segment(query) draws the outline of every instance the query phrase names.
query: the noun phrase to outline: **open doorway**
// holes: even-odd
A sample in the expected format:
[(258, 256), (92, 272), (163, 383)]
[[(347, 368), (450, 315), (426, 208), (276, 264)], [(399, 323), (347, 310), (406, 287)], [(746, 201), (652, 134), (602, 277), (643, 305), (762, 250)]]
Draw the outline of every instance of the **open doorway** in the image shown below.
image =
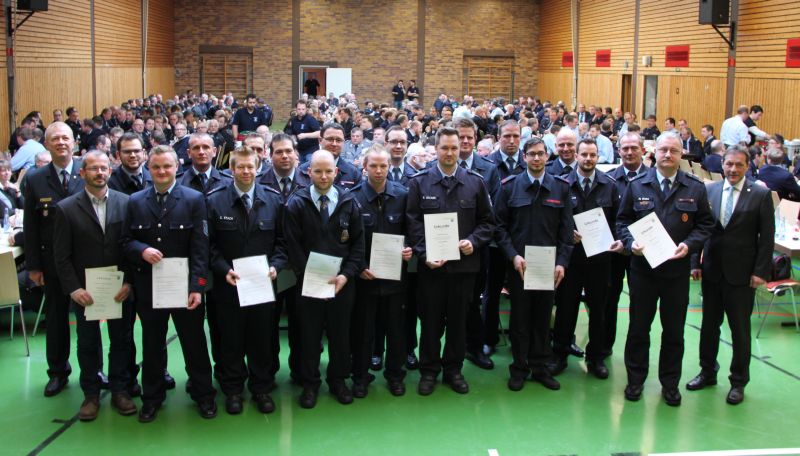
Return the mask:
[(650, 115), (657, 115), (656, 110), (657, 110), (658, 82), (658, 75), (645, 75), (644, 80), (645, 86), (644, 91), (643, 108), (643, 119)]
[(327, 66), (301, 66), (299, 68), (299, 94), (301, 97), (303, 93), (307, 93), (310, 99), (316, 96), (324, 95), (327, 96), (326, 87), (326, 74)]
[(620, 109), (624, 112), (631, 112), (632, 83), (632, 76), (625, 73), (622, 77), (622, 88)]

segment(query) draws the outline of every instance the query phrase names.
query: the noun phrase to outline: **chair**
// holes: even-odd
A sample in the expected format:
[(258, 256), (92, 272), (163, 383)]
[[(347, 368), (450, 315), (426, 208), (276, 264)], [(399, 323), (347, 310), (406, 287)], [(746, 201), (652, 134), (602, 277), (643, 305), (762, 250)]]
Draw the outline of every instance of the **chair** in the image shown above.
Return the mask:
[(793, 278), (786, 279), (767, 283), (765, 286), (767, 291), (772, 294), (772, 297), (766, 312), (763, 316), (756, 338), (760, 338), (759, 337), (774, 303), (776, 296), (783, 296), (788, 292), (791, 296), (796, 330), (800, 333), (800, 321), (798, 320), (798, 316), (794, 289), (800, 286), (800, 282), (794, 280)]
[(11, 315), (10, 336), (13, 341), (14, 333), (14, 312), (16, 306), (18, 308), (26, 351), (26, 356), (30, 357), (30, 353), (22, 306), (17, 279), (16, 267), (13, 254), (10, 250), (0, 253), (0, 309), (8, 307), (11, 311)]
[(34, 328), (32, 333), (32, 337), (36, 336), (41, 317), (45, 303), (45, 295), (43, 294), (42, 298), (35, 322)]

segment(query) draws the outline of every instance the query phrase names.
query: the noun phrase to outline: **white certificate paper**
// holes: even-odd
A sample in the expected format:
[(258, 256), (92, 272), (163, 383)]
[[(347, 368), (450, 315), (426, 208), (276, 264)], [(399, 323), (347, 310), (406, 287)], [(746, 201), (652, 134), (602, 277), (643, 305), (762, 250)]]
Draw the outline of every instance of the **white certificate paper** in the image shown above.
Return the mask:
[(189, 280), (188, 258), (162, 258), (159, 262), (152, 266), (152, 309), (181, 308), (188, 308)]
[(105, 320), (118, 319), (122, 317), (122, 303), (115, 302), (114, 297), (119, 291), (123, 284), (124, 273), (117, 271), (117, 267), (113, 267), (89, 268), (85, 270), (86, 286), (86, 291), (92, 296), (93, 304), (84, 308), (84, 315), (87, 321)]
[(426, 252), (426, 261), (455, 260), (460, 260), (458, 225), (458, 217), (456, 212), (451, 213), (429, 214), (424, 214), (424, 225)]
[(301, 295), (307, 297), (321, 299), (329, 299), (335, 297), (335, 284), (328, 282), (339, 274), (342, 258), (322, 254), (315, 252), (310, 252), (304, 274)]
[(244, 307), (276, 301), (272, 281), (269, 277), (269, 269), (268, 260), (266, 255), (260, 255), (236, 259), (233, 260), (233, 269), (239, 276), (236, 284), (240, 307)]
[(371, 248), (369, 270), (379, 279), (394, 280), (398, 281), (401, 280), (402, 264), (402, 251), (404, 247), (404, 236), (380, 233), (373, 233)]
[(581, 242), (587, 257), (591, 257), (598, 254), (608, 251), (609, 247), (613, 244), (614, 239), (602, 208), (597, 208), (574, 215), (575, 227), (582, 237)]
[(525, 255), (526, 267), (524, 277), (524, 290), (554, 290), (554, 275), (556, 256), (556, 247), (552, 246), (525, 246)]
[(628, 228), (635, 241), (644, 248), (643, 253), (651, 268), (655, 268), (670, 259), (675, 253), (677, 247), (672, 239), (655, 213), (651, 213), (628, 226)]

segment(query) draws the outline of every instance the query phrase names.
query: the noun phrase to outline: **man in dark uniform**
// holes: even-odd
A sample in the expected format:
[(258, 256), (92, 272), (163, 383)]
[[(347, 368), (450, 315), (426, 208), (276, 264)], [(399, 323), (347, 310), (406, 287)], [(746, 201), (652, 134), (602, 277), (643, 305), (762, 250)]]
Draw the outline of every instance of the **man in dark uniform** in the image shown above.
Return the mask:
[[(334, 184), (345, 189), (350, 189), (361, 181), (362, 175), (360, 171), (352, 164), (339, 158), (343, 148), (345, 139), (345, 135), (343, 127), (336, 123), (328, 123), (322, 129), (320, 135), (321, 135), (320, 148), (329, 152), (334, 156), (334, 165), (337, 170)], [(310, 175), (310, 163), (307, 162), (301, 165), (299, 169), (307, 175)]]
[(212, 136), (205, 133), (196, 133), (189, 136), (189, 147), (188, 151), (191, 162), (190, 168), (185, 171), (180, 178), (179, 183), (181, 185), (186, 186), (206, 195), (217, 189), (229, 186), (232, 180), (228, 175), (222, 173), (211, 165), (216, 153)]
[[(659, 364), (659, 379), (662, 385), (662, 396), (669, 406), (679, 406), (682, 398), (678, 389), (684, 348), (683, 334), (689, 298), (690, 253), (699, 251), (712, 232), (714, 221), (709, 209), (706, 188), (700, 180), (679, 170), (682, 153), (681, 139), (677, 134), (668, 132), (659, 136), (656, 143), (656, 168), (631, 182), (622, 200), (617, 220), (617, 234), (627, 250), (633, 253), (629, 280), (630, 298), (630, 323), (625, 350), (625, 360), (628, 376), (628, 384), (625, 390), (626, 399), (634, 401), (640, 400), (649, 365), (650, 329), (660, 299), (661, 305), (660, 319), (663, 328)], [(678, 247), (672, 258), (654, 269), (643, 256), (644, 247), (635, 242), (628, 228), (629, 225), (654, 212)]]
[(544, 143), (540, 138), (534, 137), (525, 142), (524, 151), (527, 168), (526, 172), (506, 178), (503, 183), (496, 207), (498, 223), (495, 239), (512, 266), (508, 273), (511, 298), (510, 332), (513, 361), (510, 367), (509, 390), (518, 391), (523, 388), (525, 380), (529, 375), (550, 390), (560, 389), (560, 383), (554, 379), (546, 366), (552, 352), (549, 340), (549, 327), (555, 291), (545, 290), (524, 290), (524, 276), (526, 267), (525, 246), (555, 247), (554, 290), (558, 288), (565, 274), (573, 247), (573, 232), (572, 209), (569, 199), (569, 183), (562, 178), (546, 173), (545, 168), (548, 154)]
[(309, 161), (312, 154), (319, 149), (320, 127), (319, 123), (308, 111), (308, 103), (303, 100), (299, 100), (295, 106), (295, 111), (296, 115), (291, 118), (284, 129), (284, 133), (288, 134), (294, 137), (296, 141), (297, 149), (301, 164)]
[[(618, 305), (623, 289), (623, 283), (626, 273), (630, 274), (630, 254), (620, 254), (612, 255), (609, 283), (604, 313), (605, 329), (605, 342), (603, 346), (603, 354), (604, 358), (611, 356), (616, 338), (617, 327)], [(619, 152), (622, 164), (607, 174), (615, 180), (618, 198), (621, 200), (628, 187), (630, 182), (638, 176), (646, 174), (649, 169), (643, 162), (643, 148), (641, 136), (634, 132), (628, 132), (621, 137)], [(615, 232), (615, 225), (610, 228)]]
[[(298, 158), (294, 142), (291, 136), (284, 133), (276, 133), (272, 138), (269, 149), (272, 166), (259, 177), (259, 184), (264, 185), (278, 192), (281, 196), (283, 205), (287, 204), (289, 197), (300, 189), (308, 187), (310, 183), (309, 176), (299, 171), (296, 165)], [(295, 302), (296, 289), (294, 285), (279, 292), (276, 297), (275, 314), (273, 320), (272, 345), (274, 351), (272, 373), (277, 373), (280, 367), (279, 355), (280, 351), (280, 318), (284, 307), (287, 313), (288, 325), (289, 358), (288, 362), (292, 381), (300, 384), (300, 349), (299, 324), (296, 317)], [(294, 277), (294, 272), (288, 268), (281, 271), (281, 276)]]
[[(169, 318), (173, 320), (182, 347), (187, 372), (192, 385), (190, 392), (192, 399), (198, 403), (200, 415), (204, 418), (216, 417), (215, 391), (211, 379), (211, 369), (204, 330), (204, 314), (200, 297), (207, 283), (208, 263), (208, 240), (205, 203), (203, 194), (177, 184), (176, 174), (179, 163), (176, 153), (167, 146), (156, 146), (149, 153), (149, 167), (155, 187), (133, 194), (129, 201), (121, 242), (124, 254), (134, 270), (134, 286), (136, 297), (136, 307), (142, 326), (143, 361), (142, 368), (143, 403), (139, 416), (140, 422), (151, 422), (156, 418), (158, 410), (166, 397), (166, 387), (163, 374), (163, 354)], [(153, 307), (152, 265), (159, 263), (164, 258), (183, 258), (188, 260), (188, 295), (185, 307), (162, 309)]]
[(311, 252), (342, 258), (340, 269), (335, 277), (329, 282), (335, 286), (335, 297), (330, 299), (320, 299), (303, 296), (298, 293), (298, 308), (304, 310), (297, 316), (300, 324), (302, 361), (301, 368), (303, 387), (299, 402), (302, 408), (313, 408), (316, 404), (319, 387), (321, 383), (319, 370), (321, 337), (324, 327), (328, 338), (328, 366), (326, 380), (332, 393), (342, 405), (352, 403), (353, 396), (345, 381), (351, 372), (351, 354), (349, 341), (350, 321), (355, 292), (355, 278), (363, 268), (364, 254), (364, 238), (361, 217), (353, 195), (342, 188), (334, 185), (337, 170), (334, 157), (330, 152), (322, 150), (314, 153), (310, 163), (311, 186), (299, 190), (290, 198), (286, 209), (284, 229), (289, 261), (297, 277), (297, 289), (301, 291), (307, 262)]
[(214, 191), (208, 198), (208, 213), (211, 260), (210, 264), (214, 277), (214, 286), (209, 292), (209, 300), (216, 303), (220, 338), (221, 365), (220, 386), (226, 397), (226, 411), (230, 414), (240, 414), (242, 410), (244, 384), (246, 379), (254, 402), (261, 413), (271, 413), (276, 407), (268, 392), (274, 387), (272, 334), (275, 302), (240, 307), (236, 285), (240, 275), (234, 270), (233, 261), (238, 258), (266, 255), (269, 262), (269, 276), (274, 282), (278, 272), (286, 266), (286, 258), (281, 231), (283, 204), (279, 193), (273, 189), (255, 183), (259, 159), (254, 150), (244, 147), (232, 151), (230, 163), (234, 178), (233, 184)]
[[(550, 370), (555, 376), (567, 367), (567, 358), (575, 333), (582, 292), (585, 292), (586, 305), (589, 313), (589, 343), (586, 348), (586, 363), (588, 372), (601, 379), (606, 379), (609, 374), (604, 361), (603, 349), (606, 341), (604, 316), (605, 299), (612, 256), (622, 251), (622, 243), (617, 240), (608, 246), (608, 251), (587, 258), (579, 231), (575, 230), (573, 239), (575, 243), (563, 283), (556, 293), (555, 299), (557, 308), (553, 333), (553, 345), (555, 368)], [(573, 215), (578, 214), (598, 208), (602, 209), (609, 228), (614, 227), (619, 205), (619, 198), (614, 180), (595, 168), (599, 158), (597, 145), (594, 139), (586, 138), (577, 144), (577, 168), (565, 178), (568, 182)]]
[[(466, 348), (466, 314), (472, 301), (476, 276), (480, 271), (480, 256), (475, 254), (491, 240), (494, 226), (490, 195), (484, 180), (477, 172), (459, 167), (459, 131), (445, 126), (436, 133), (437, 164), (415, 175), (409, 182), (409, 192), (407, 208), (409, 243), (419, 260), (419, 276), (421, 333), (420, 342), (420, 366), (421, 376), (418, 388), (419, 395), (428, 395), (433, 392), (439, 372), (444, 370), (444, 382), (449, 383), (453, 390), (461, 394), (469, 392), (469, 386), (461, 372)], [(427, 260), (424, 214), (453, 213), (457, 213), (460, 261)], [(447, 332), (443, 356), (441, 352), (441, 339), (446, 327)]]
[(774, 246), (774, 216), (771, 194), (768, 189), (745, 179), (749, 161), (747, 149), (742, 146), (732, 146), (723, 157), (725, 180), (708, 185), (708, 196), (715, 222), (712, 234), (704, 247), (701, 267), (699, 253), (692, 256), (692, 277), (696, 280), (702, 279), (703, 303), (703, 315), (700, 339), (700, 360), (701, 372), (685, 386), (689, 390), (698, 390), (717, 383), (720, 330), (724, 315), (727, 315), (733, 344), (733, 354), (729, 377), (731, 388), (725, 401), (734, 406), (744, 400), (744, 389), (749, 380), (749, 371), (751, 338), (750, 321), (756, 288), (764, 284), (771, 271), (771, 259)]
[[(404, 280), (377, 279), (370, 267), (373, 233), (382, 233), (403, 236), (405, 232), (405, 214), (407, 191), (401, 184), (387, 180), (389, 169), (389, 152), (378, 147), (368, 149), (364, 159), (364, 166), (368, 178), (352, 189), (364, 223), (366, 260), (356, 284), (356, 300), (351, 329), (351, 339), (353, 354), (353, 393), (355, 397), (365, 397), (370, 379), (369, 367), (375, 341), (375, 324), (378, 314), (382, 314), (387, 344), (386, 367), (383, 375), (388, 380), (390, 393), (397, 396), (405, 394), (403, 365), (406, 361), (405, 320), (406, 291)], [(404, 247), (398, 254), (406, 261), (411, 260), (412, 252), (411, 247)]]
[(45, 396), (55, 396), (66, 386), (71, 369), (68, 359), (70, 348), (69, 312), (70, 298), (64, 293), (53, 255), (53, 242), (55, 207), (59, 201), (69, 196), (83, 191), (85, 181), (79, 176), (80, 161), (72, 158), (73, 147), (75, 143), (72, 130), (66, 123), (54, 122), (45, 131), (45, 144), (53, 159), (49, 165), (26, 172), (23, 184), (25, 222), (23, 226), (26, 261), (30, 279), (38, 286), (44, 285), (46, 303), (46, 346), (49, 380), (44, 391)]
[(549, 162), (546, 167), (546, 173), (557, 176), (563, 175), (567, 175), (575, 169), (577, 165), (575, 158), (577, 139), (574, 132), (568, 128), (562, 128), (556, 136), (556, 148), (557, 158)]
[(409, 178), (418, 172), (406, 162), (406, 155), (408, 147), (408, 143), (407, 136), (401, 127), (396, 125), (391, 127), (385, 132), (386, 146), (390, 154), (390, 166), (388, 179), (407, 187)]
[(234, 139), (238, 139), (243, 132), (253, 132), (261, 125), (269, 126), (268, 120), (265, 111), (256, 107), (257, 99), (253, 93), (246, 96), (245, 106), (237, 110), (230, 122)]
[(109, 351), (109, 372), (112, 406), (124, 416), (135, 414), (137, 409), (127, 391), (130, 383), (128, 366), (133, 337), (131, 322), (129, 317), (133, 303), (127, 299), (130, 292), (130, 273), (123, 259), (119, 245), (122, 222), (126, 209), (128, 196), (108, 189), (107, 184), (111, 170), (109, 157), (104, 153), (93, 150), (84, 157), (80, 173), (85, 182), (85, 192), (79, 192), (59, 202), (55, 210), (54, 255), (64, 292), (75, 302), (76, 326), (79, 365), (81, 369), (80, 382), (85, 398), (77, 415), (81, 421), (90, 421), (96, 419), (100, 405), (100, 381), (97, 375), (100, 365), (96, 348), (101, 344), (99, 321), (87, 321), (84, 312), (85, 307), (93, 305), (97, 296), (92, 296), (87, 289), (85, 277), (87, 268), (112, 267), (125, 273), (125, 281), (114, 297), (120, 308), (120, 318), (107, 320), (108, 335), (111, 341)]

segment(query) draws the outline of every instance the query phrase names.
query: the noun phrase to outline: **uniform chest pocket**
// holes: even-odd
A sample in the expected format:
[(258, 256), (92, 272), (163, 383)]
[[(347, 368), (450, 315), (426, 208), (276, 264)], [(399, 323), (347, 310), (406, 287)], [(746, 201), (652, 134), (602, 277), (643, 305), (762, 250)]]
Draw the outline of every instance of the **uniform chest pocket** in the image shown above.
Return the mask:
[(386, 216), (386, 220), (391, 224), (397, 224), (401, 222), (403, 217), (403, 214), (396, 213), (394, 214), (387, 214)]
[(138, 231), (142, 231), (149, 230), (151, 227), (151, 223), (147, 222), (148, 223), (143, 223), (137, 224), (135, 223), (130, 225), (130, 230), (135, 232)]
[(423, 199), (420, 203), (420, 208), (426, 210), (435, 209), (439, 209), (440, 205), (438, 199)]
[(375, 225), (375, 218), (373, 214), (364, 212), (364, 213), (360, 214), (362, 215), (362, 220), (365, 227), (370, 227)]
[(679, 200), (675, 202), (675, 207), (677, 211), (684, 212), (697, 212), (698, 208), (696, 201), (683, 201)]
[(460, 200), (459, 201), (459, 207), (463, 209), (474, 209), (476, 206), (476, 201), (474, 200), (466, 200), (462, 199)]
[(606, 208), (611, 207), (612, 207), (611, 198), (609, 195), (608, 197), (604, 197), (597, 200), (596, 203), (596, 207)]
[(532, 205), (531, 204), (531, 199), (529, 198), (520, 197), (514, 198), (513, 197), (509, 199), (508, 206), (514, 208), (524, 207)]
[(635, 211), (639, 212), (643, 212), (652, 211), (654, 208), (654, 202), (651, 200), (639, 200), (634, 202), (633, 207)]
[(275, 228), (275, 219), (259, 219), (256, 223), (257, 228), (262, 231), (267, 231), (274, 230)]
[(232, 219), (228, 220), (229, 219), (218, 219), (214, 225), (214, 229), (221, 231), (233, 231), (238, 229), (236, 221)]
[(194, 223), (186, 221), (188, 222), (170, 222), (170, 227), (169, 225), (170, 230), (185, 231), (191, 230), (193, 228), (193, 224)]

